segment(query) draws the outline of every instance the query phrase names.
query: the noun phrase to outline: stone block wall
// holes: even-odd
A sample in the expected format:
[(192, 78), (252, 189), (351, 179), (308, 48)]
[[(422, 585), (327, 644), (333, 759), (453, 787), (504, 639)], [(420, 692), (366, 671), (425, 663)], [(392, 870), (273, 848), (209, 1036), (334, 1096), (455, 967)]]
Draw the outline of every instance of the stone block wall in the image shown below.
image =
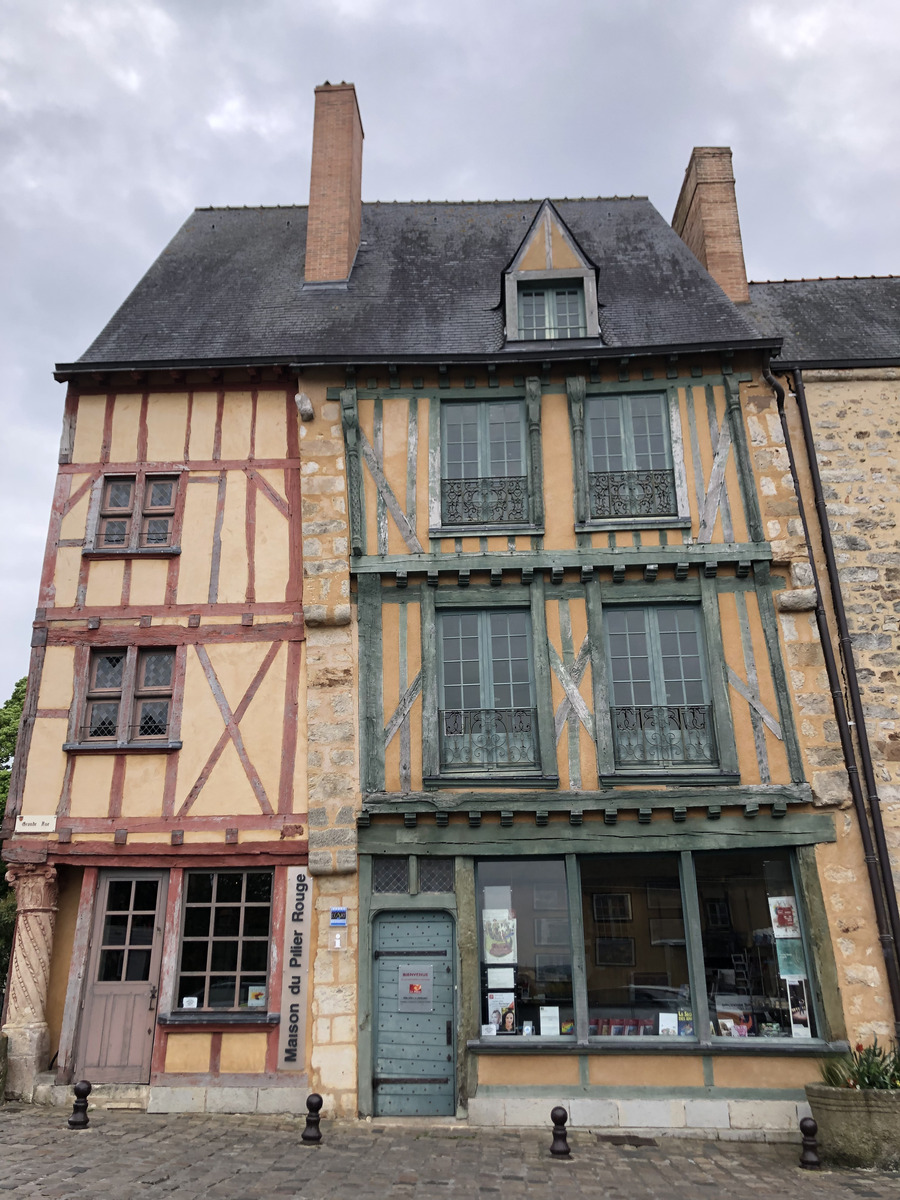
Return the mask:
[[(776, 595), (781, 637), (806, 771), (816, 806), (835, 808), (837, 842), (818, 846), (816, 856), (848, 1035), (852, 1040), (891, 1037), (894, 1025), (861, 840), (851, 798), (815, 617), (811, 571), (774, 393), (753, 387), (744, 398), (744, 409), (764, 527), (773, 549), (773, 572), (783, 574), (788, 585)], [(900, 878), (900, 775), (888, 756), (898, 708), (895, 678), (900, 678), (896, 640), (900, 598), (892, 600), (892, 569), (900, 580), (900, 550), (895, 531), (900, 479), (886, 434), (900, 422), (900, 371), (895, 379), (857, 379), (853, 373), (822, 373), (804, 378), (872, 743), (889, 844), (898, 856), (893, 863), (895, 879)], [(824, 561), (819, 544), (809, 471), (804, 466), (803, 440), (795, 405), (789, 398), (787, 411), (825, 608), (831, 622), (834, 648), (838, 650)]]
[[(325, 1098), (325, 1115), (356, 1116), (356, 1068), (358, 896), (356, 814), (361, 803), (357, 734), (358, 654), (356, 628), (351, 619), (346, 476), (343, 437), (338, 404), (326, 400), (326, 381), (303, 380), (299, 384), (310, 400), (314, 418), (301, 424), (304, 611), (306, 626), (306, 734), (310, 873), (315, 877), (313, 944), (316, 948), (312, 979), (310, 1085)], [(329, 920), (331, 906), (347, 908), (347, 928), (332, 929)], [(342, 940), (339, 950), (333, 942), (336, 932)]]

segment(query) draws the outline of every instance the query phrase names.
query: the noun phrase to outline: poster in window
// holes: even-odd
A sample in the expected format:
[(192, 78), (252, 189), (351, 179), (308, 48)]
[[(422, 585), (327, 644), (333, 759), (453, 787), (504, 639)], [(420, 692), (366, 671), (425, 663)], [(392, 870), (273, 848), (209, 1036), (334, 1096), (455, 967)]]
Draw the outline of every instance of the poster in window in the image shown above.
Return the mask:
[(515, 997), (514, 992), (498, 992), (490, 991), (486, 995), (488, 1022), (494, 1026), (496, 1032), (500, 1031), (503, 1021), (504, 1013), (515, 1008)]
[(802, 942), (799, 938), (778, 938), (775, 942), (779, 977), (783, 979), (792, 978), (807, 978), (805, 958)]
[(791, 1020), (791, 1031), (793, 1037), (804, 1038), (811, 1038), (811, 1032), (806, 984), (805, 979), (797, 978), (785, 980), (788, 992), (788, 1001)]
[(800, 938), (800, 929), (795, 896), (775, 896), (768, 899), (774, 936), (776, 940), (781, 939)]
[(516, 920), (510, 909), (493, 909), (485, 908), (482, 913), (484, 952), (484, 960), (489, 963), (502, 962), (515, 963), (517, 959)]

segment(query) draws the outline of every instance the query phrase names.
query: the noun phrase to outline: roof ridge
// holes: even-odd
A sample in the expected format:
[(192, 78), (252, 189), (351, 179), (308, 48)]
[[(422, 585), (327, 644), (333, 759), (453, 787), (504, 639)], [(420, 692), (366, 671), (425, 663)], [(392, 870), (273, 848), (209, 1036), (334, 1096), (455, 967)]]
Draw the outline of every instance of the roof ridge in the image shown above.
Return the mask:
[[(650, 198), (646, 195), (633, 195), (624, 196), (617, 195), (603, 196), (520, 198), (485, 200), (413, 200), (384, 200), (362, 201), (363, 207), (378, 207), (391, 205), (416, 206), (430, 205), (437, 206), (491, 206), (515, 204), (540, 204), (547, 200), (554, 204), (565, 203), (624, 201), (645, 201)], [(301, 209), (308, 209), (308, 204), (218, 205), (200, 205), (195, 208), (195, 212), (271, 211)]]
[(749, 281), (750, 286), (765, 284), (824, 282), (851, 281), (864, 281), (888, 279), (900, 279), (900, 275), (894, 274), (887, 274), (883, 275), (870, 275), (802, 277), (791, 279), (771, 280), (763, 280)]

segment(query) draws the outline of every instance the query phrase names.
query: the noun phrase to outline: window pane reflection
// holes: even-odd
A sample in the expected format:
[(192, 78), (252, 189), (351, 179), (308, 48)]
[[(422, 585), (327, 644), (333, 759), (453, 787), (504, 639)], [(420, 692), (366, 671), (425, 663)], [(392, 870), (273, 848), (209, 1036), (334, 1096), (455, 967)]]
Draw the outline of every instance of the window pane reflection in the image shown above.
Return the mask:
[(695, 1036), (689, 981), (683, 911), (676, 855), (586, 857), (581, 860), (582, 897), (589, 1010), (589, 1036)]

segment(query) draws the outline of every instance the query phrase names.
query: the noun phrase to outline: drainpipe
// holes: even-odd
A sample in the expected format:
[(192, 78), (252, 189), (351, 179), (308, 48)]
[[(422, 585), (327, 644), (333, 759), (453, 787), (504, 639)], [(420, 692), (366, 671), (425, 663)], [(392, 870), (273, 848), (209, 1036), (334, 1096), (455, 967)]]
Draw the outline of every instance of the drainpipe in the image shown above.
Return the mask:
[[(876, 853), (859, 775), (852, 733), (842, 690), (840, 674), (824, 607), (819, 576), (811, 549), (812, 545), (784, 404), (785, 392), (766, 363), (762, 373), (775, 394), (804, 536), (810, 551), (809, 559), (816, 599), (815, 615), (853, 803), (863, 844), (864, 855), (893, 1008), (895, 1037), (900, 1039), (900, 974), (896, 952), (900, 922), (895, 919), (897, 903), (885, 847), (883, 855)], [(806, 454), (811, 473), (816, 508), (820, 523), (832, 597), (840, 596), (837, 569), (809, 420), (798, 372), (794, 372), (795, 385), (800, 385), (796, 393), (802, 421)], [(843, 605), (835, 604), (842, 647), (852, 662), (852, 652)], [(881, 826), (881, 816), (876, 804), (872, 806), (874, 827)], [(854, 707), (858, 735), (865, 728)], [(868, 798), (872, 804), (874, 788), (874, 775)]]

